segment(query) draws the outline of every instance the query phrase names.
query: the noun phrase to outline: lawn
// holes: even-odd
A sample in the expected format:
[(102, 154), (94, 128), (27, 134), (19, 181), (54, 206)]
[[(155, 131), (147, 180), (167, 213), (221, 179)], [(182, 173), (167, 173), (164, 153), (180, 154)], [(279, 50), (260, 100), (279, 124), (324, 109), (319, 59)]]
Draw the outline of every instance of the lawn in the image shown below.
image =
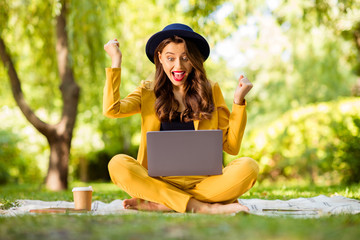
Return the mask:
[[(214, 216), (194, 214), (167, 214), (143, 212), (139, 214), (98, 216), (65, 214), (59, 215), (29, 215), (14, 217), (0, 217), (0, 239), (89, 239), (337, 239), (360, 239), (360, 215), (344, 215), (325, 217), (314, 219), (298, 219), (287, 217), (265, 217), (250, 215), (224, 216)], [(126, 194), (110, 183), (92, 183), (88, 184), (76, 182), (71, 184), (70, 190), (61, 192), (52, 192), (45, 190), (42, 186), (33, 184), (13, 185), (0, 186), (0, 202), (10, 205), (17, 199), (37, 199), (51, 201), (59, 200), (72, 201), (71, 187), (92, 185), (94, 189), (93, 199), (109, 203), (113, 200), (127, 198)], [(277, 184), (265, 186), (257, 185), (242, 198), (286, 199), (317, 196), (321, 194), (328, 196), (336, 194), (352, 198), (360, 199), (360, 184), (346, 187), (338, 186), (326, 186), (304, 185), (298, 186), (289, 184)]]

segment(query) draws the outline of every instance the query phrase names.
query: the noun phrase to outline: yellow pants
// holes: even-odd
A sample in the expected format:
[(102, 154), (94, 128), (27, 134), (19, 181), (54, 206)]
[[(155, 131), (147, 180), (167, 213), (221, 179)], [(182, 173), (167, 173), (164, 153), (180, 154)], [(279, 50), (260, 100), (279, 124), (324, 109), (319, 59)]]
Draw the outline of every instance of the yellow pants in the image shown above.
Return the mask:
[(118, 186), (132, 197), (162, 204), (178, 212), (185, 212), (189, 199), (194, 198), (202, 202), (215, 203), (231, 203), (236, 201), (238, 197), (245, 193), (255, 184), (259, 170), (257, 162), (250, 158), (245, 157), (234, 160), (225, 167), (222, 175), (204, 176), (183, 176), (161, 177), (152, 177), (148, 176), (147, 169), (142, 166), (133, 158), (127, 155), (120, 154), (113, 157), (109, 163), (108, 167), (111, 179)]

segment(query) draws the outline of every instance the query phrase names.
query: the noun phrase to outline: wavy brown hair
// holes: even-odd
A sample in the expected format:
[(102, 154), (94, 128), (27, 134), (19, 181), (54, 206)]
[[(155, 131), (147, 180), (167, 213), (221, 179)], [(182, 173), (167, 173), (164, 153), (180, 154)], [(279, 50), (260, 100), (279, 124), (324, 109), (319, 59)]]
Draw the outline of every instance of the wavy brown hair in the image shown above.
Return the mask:
[(187, 122), (195, 120), (211, 119), (211, 114), (214, 110), (214, 105), (213, 101), (211, 84), (207, 78), (203, 64), (205, 60), (195, 44), (189, 40), (181, 38), (177, 36), (173, 36), (162, 41), (155, 50), (154, 61), (156, 68), (154, 90), (156, 98), (155, 105), (155, 110), (160, 121), (171, 121), (178, 116), (179, 103), (175, 98), (173, 92), (173, 86), (163, 69), (158, 57), (158, 52), (162, 52), (165, 47), (170, 43), (185, 43), (185, 52), (190, 61), (193, 68), (192, 71), (187, 78), (185, 84), (185, 92), (184, 96), (185, 110), (180, 113), (180, 120), (183, 122)]

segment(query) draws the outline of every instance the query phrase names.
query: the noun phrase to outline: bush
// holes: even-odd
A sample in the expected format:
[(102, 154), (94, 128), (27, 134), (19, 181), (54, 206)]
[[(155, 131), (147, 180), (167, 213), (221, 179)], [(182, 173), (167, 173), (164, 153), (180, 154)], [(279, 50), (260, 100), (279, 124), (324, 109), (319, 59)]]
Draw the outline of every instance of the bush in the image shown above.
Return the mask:
[(33, 182), (39, 181), (41, 176), (40, 171), (36, 164), (34, 160), (29, 157), (25, 157), (20, 151), (17, 143), (21, 141), (18, 136), (8, 131), (0, 130), (0, 184), (12, 183)]
[(0, 161), (0, 186), (1, 184), (5, 184), (10, 180), (10, 176), (4, 163)]
[[(340, 169), (342, 178), (342, 182), (347, 184), (356, 183), (360, 182), (360, 118), (354, 114), (353, 118), (353, 122), (355, 130), (348, 128), (343, 124), (333, 124), (332, 131), (333, 129), (336, 140), (333, 144), (329, 146), (329, 151), (336, 153), (333, 157), (334, 157), (334, 162), (338, 165), (344, 164)], [(332, 161), (329, 158), (328, 161)]]
[(266, 126), (253, 131), (248, 135), (242, 146), (241, 155), (249, 156), (259, 161), (261, 169), (260, 181), (266, 178), (274, 180), (281, 178), (306, 178), (314, 182), (327, 180), (333, 183), (343, 182), (344, 183), (355, 183), (360, 181), (360, 98), (352, 98), (334, 102), (321, 103), (289, 111), (280, 118)]

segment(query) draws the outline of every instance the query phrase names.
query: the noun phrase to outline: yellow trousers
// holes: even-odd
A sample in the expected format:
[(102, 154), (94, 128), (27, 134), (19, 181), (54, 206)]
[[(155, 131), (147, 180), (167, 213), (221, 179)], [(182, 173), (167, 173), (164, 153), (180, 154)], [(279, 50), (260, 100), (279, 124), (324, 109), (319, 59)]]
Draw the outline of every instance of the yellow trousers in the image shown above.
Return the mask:
[(141, 165), (133, 158), (127, 155), (120, 154), (113, 157), (109, 163), (108, 167), (110, 176), (113, 182), (132, 197), (162, 204), (178, 212), (185, 212), (189, 199), (194, 198), (202, 202), (215, 203), (231, 203), (236, 201), (238, 197), (245, 193), (255, 184), (259, 169), (257, 162), (250, 158), (245, 157), (234, 160), (225, 167), (222, 175), (204, 176), (182, 176), (160, 177), (152, 177), (148, 176), (147, 169)]

